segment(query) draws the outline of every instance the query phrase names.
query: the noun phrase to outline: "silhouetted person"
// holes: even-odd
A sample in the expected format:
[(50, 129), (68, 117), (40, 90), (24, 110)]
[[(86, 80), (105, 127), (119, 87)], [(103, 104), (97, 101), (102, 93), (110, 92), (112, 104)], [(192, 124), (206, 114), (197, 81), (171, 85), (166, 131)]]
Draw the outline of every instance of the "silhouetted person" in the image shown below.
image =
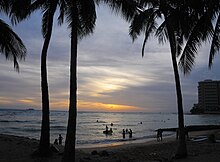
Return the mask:
[(162, 131), (163, 130), (159, 129), (157, 131), (157, 141), (162, 141)]
[(113, 123), (111, 123), (111, 126), (113, 126)]
[(176, 140), (178, 140), (179, 136), (179, 129), (176, 129)]
[(59, 145), (63, 145), (62, 144), (63, 137), (62, 137), (60, 133), (58, 138), (59, 142)]
[(126, 129), (126, 133), (128, 133), (128, 129)]
[(58, 145), (58, 139), (55, 139), (54, 144), (57, 145)]
[(129, 138), (132, 138), (132, 130), (130, 128), (128, 134), (129, 132)]
[(122, 136), (123, 134), (123, 140), (125, 137), (125, 130), (123, 128)]
[(113, 131), (111, 127), (109, 131), (110, 131), (111, 134)]
[(184, 132), (185, 130), (185, 136), (187, 137), (187, 141), (189, 139), (188, 128), (185, 126)]
[(108, 126), (106, 124), (106, 132), (108, 132)]

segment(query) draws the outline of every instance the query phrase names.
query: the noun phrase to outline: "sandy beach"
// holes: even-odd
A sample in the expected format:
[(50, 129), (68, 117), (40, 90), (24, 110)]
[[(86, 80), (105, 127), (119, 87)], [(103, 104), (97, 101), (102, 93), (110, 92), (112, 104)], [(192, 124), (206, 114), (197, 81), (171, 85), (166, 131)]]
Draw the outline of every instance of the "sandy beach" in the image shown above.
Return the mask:
[[(161, 142), (157, 142), (156, 139), (152, 141), (137, 143), (118, 145), (115, 146), (113, 145), (107, 147), (85, 148), (77, 148), (76, 155), (77, 162), (141, 162), (164, 161), (192, 162), (218, 162), (220, 158), (220, 143), (214, 143), (208, 140), (200, 141), (187, 140), (188, 156), (186, 159), (172, 159), (175, 153), (177, 142), (174, 137), (170, 137), (165, 139)], [(37, 150), (39, 140), (9, 135), (0, 134), (0, 161), (3, 162), (60, 162), (62, 157), (63, 146), (57, 146), (60, 151), (59, 153), (53, 153), (52, 157), (47, 158), (43, 158), (35, 157), (31, 156), (34, 150)], [(207, 136), (207, 137), (211, 134), (215, 134), (217, 139), (219, 139), (220, 130), (213, 130), (211, 131), (205, 131), (199, 132), (189, 133), (191, 139), (200, 136)]]

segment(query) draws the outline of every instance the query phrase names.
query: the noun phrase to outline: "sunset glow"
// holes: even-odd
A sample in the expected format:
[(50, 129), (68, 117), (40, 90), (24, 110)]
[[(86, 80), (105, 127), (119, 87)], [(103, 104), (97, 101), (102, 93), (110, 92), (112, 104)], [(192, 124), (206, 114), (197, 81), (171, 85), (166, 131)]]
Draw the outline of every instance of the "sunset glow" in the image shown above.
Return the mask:
[[(97, 20), (95, 29), (93, 34), (79, 41), (78, 46), (77, 69), (77, 93), (78, 105), (77, 109), (80, 111), (134, 111), (157, 112), (177, 112), (176, 102), (175, 83), (171, 61), (169, 45), (158, 45), (158, 39), (151, 38), (147, 43), (145, 50), (145, 56), (141, 58), (141, 50), (143, 39), (137, 39), (134, 43), (129, 36), (129, 24), (124, 21), (120, 16), (115, 16), (107, 8), (100, 5), (97, 9)], [(22, 109), (31, 108), (42, 109), (41, 92), (40, 58), (43, 43), (43, 39), (41, 31), (41, 13), (34, 13), (27, 21), (14, 26), (10, 25), (23, 41), (27, 48), (28, 52), (25, 61), (19, 61), (20, 73), (14, 71), (13, 65), (10, 61), (6, 61), (4, 56), (0, 55), (0, 108)], [(69, 80), (70, 32), (65, 25), (61, 26), (54, 25), (53, 33), (48, 51), (48, 57), (47, 61), (50, 110), (69, 110)], [(180, 72), (182, 91), (184, 102), (184, 111), (189, 112), (193, 104), (197, 102), (197, 85), (198, 81), (208, 79), (219, 80), (220, 76), (218, 64), (220, 57), (216, 57), (215, 62), (211, 70), (207, 68), (209, 46), (205, 46), (200, 50), (196, 59), (196, 65), (193, 69), (190, 75), (186, 77)]]
[(94, 102), (78, 101), (78, 104), (79, 110), (87, 111), (85, 110), (92, 111), (90, 110), (101, 111), (107, 111), (116, 112), (133, 111), (140, 111), (142, 110), (143, 112), (143, 109), (137, 107), (124, 105), (110, 104), (109, 104)]
[(34, 101), (30, 99), (22, 99), (17, 101), (20, 101), (18, 102), (27, 103), (33, 103)]

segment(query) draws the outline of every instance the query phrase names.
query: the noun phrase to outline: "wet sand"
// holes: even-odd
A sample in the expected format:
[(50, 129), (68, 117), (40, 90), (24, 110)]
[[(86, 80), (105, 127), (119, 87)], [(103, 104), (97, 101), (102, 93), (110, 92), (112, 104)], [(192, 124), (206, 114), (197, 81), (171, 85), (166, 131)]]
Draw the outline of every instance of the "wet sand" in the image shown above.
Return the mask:
[[(161, 142), (157, 142), (155, 138), (153, 141), (141, 141), (141, 143), (136, 142), (128, 144), (118, 145), (119, 144), (114, 145), (114, 144), (107, 146), (87, 148), (77, 148), (76, 153), (76, 161), (79, 162), (142, 162), (165, 161), (190, 162), (218, 162), (220, 158), (220, 142), (213, 143), (209, 140), (199, 141), (187, 140), (188, 157), (185, 159), (173, 159), (177, 146), (177, 142), (175, 137), (170, 137), (165, 139)], [(30, 155), (37, 149), (39, 141), (35, 139), (0, 134), (0, 161), (3, 162), (60, 162), (62, 158), (63, 146), (56, 146), (60, 151), (60, 153), (53, 153), (52, 157), (44, 158), (34, 157)], [(208, 137), (211, 134), (215, 134), (216, 138), (220, 139), (220, 130), (213, 130), (211, 131), (205, 131), (189, 133), (190, 138), (192, 139), (199, 136), (204, 136)]]

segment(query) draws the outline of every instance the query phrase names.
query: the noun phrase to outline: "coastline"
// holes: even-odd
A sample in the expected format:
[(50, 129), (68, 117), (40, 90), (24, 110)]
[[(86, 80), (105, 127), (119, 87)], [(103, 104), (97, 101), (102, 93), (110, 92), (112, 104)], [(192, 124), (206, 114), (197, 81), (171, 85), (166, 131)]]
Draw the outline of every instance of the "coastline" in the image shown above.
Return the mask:
[[(173, 136), (165, 138), (162, 142), (157, 142), (156, 139), (147, 141), (137, 142), (128, 143), (120, 145), (111, 145), (99, 147), (77, 148), (76, 151), (76, 161), (79, 162), (128, 162), (126, 161), (135, 162), (145, 161), (147, 162), (158, 161), (162, 161), (195, 162), (215, 162), (219, 161), (220, 155), (220, 143), (212, 143), (207, 140), (196, 142), (191, 140), (187, 142), (188, 154), (188, 158), (176, 160), (172, 159), (175, 153), (177, 146), (177, 142)], [(9, 162), (34, 162), (39, 161), (44, 162), (48, 161), (53, 162), (60, 162), (62, 158), (63, 146), (57, 146), (61, 153), (53, 153), (53, 156), (47, 158), (31, 157), (32, 152), (37, 149), (39, 141), (35, 139), (31, 139), (26, 137), (21, 137), (10, 135), (0, 134), (0, 161)], [(202, 136), (207, 136), (211, 134), (215, 134), (217, 139), (220, 139), (220, 130), (214, 130), (208, 131), (193, 132), (189, 134), (191, 138)]]

